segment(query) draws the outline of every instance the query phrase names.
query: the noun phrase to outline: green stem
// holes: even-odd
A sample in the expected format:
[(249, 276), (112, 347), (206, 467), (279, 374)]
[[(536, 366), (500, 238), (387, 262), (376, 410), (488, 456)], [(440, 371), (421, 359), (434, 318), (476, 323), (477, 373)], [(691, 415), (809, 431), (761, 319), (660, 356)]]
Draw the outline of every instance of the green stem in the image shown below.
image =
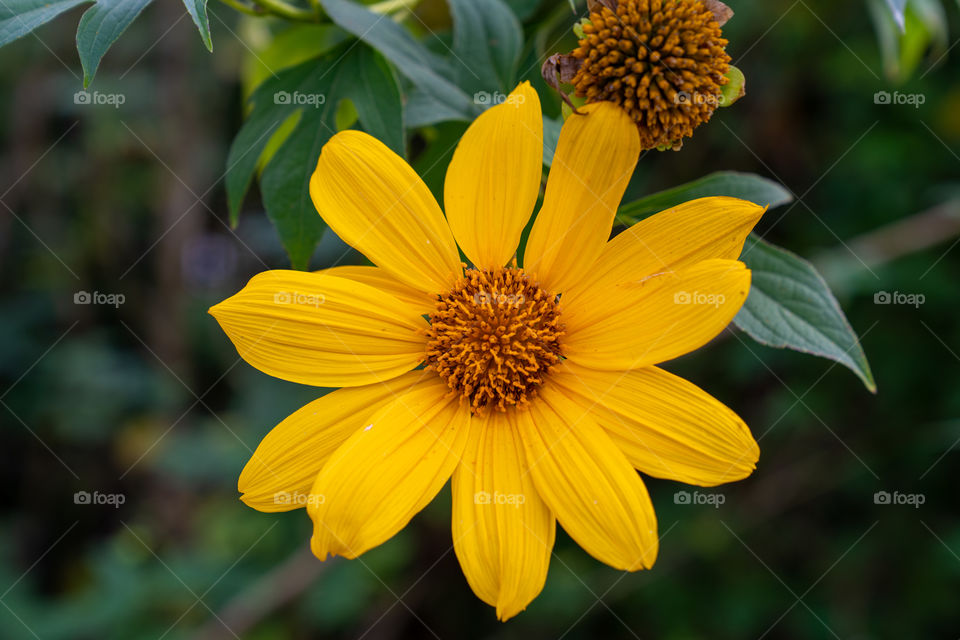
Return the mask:
[(258, 7), (245, 4), (237, 0), (221, 0), (222, 3), (242, 13), (253, 16), (261, 17), (266, 14)]
[(382, 1), (366, 7), (371, 12), (379, 14), (386, 14), (405, 9), (411, 10), (419, 4), (420, 0), (382, 0)]
[(295, 21), (308, 22), (316, 22), (320, 21), (321, 15), (316, 9), (310, 9), (298, 7), (289, 4), (283, 0), (253, 0), (257, 5), (269, 13)]

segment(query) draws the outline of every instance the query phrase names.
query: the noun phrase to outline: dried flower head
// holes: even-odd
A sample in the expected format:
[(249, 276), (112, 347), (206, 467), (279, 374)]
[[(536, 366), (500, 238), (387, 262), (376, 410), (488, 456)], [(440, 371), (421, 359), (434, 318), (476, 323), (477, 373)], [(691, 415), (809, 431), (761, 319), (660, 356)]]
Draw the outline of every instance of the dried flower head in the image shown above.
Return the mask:
[(708, 120), (722, 100), (722, 87), (726, 82), (730, 59), (724, 49), (728, 41), (723, 38), (717, 16), (704, 0), (609, 0), (592, 3), (589, 22), (582, 25), (583, 37), (571, 55), (582, 62), (572, 80), (577, 95), (586, 98), (588, 102), (610, 101), (623, 107), (638, 125), (643, 148), (679, 148), (683, 138), (691, 136), (695, 128)]

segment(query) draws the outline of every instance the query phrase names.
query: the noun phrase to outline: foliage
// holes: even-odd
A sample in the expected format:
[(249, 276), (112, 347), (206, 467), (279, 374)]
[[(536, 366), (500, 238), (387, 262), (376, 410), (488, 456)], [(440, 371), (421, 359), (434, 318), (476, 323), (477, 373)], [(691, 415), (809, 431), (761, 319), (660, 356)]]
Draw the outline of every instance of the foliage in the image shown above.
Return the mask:
[[(402, 636), (476, 637), (602, 637), (713, 638), (774, 637), (947, 637), (956, 631), (952, 588), (960, 577), (952, 466), (957, 462), (956, 266), (948, 225), (925, 227), (897, 254), (885, 244), (865, 252), (862, 237), (957, 194), (957, 61), (940, 56), (928, 5), (901, 2), (904, 31), (892, 21), (895, 55), (873, 41), (883, 30), (865, 19), (861, 3), (741, 3), (729, 28), (730, 50), (749, 77), (748, 97), (716, 116), (681, 153), (645, 154), (617, 219), (625, 225), (694, 195), (738, 195), (772, 207), (743, 257), (754, 271), (754, 288), (739, 324), (762, 342), (820, 353), (873, 380), (849, 327), (861, 332), (881, 393), (874, 397), (836, 363), (755, 344), (738, 333), (668, 367), (710, 389), (745, 416), (764, 451), (755, 477), (715, 491), (727, 499), (719, 508), (677, 503), (678, 484), (649, 482), (665, 543), (655, 571), (624, 576), (593, 561), (561, 534), (544, 595), (510, 625), (500, 625), (471, 594), (449, 549), (449, 495), (444, 495), (401, 536), (357, 561), (326, 564), (318, 578), (293, 572), (281, 583), (270, 581), (286, 563), (314, 566), (299, 555), (310, 526), (300, 514), (266, 518), (236, 501), (236, 475), (266, 430), (319, 392), (268, 379), (239, 362), (204, 311), (266, 267), (319, 268), (360, 259), (312, 217), (303, 186), (324, 137), (344, 127), (363, 127), (408, 157), (436, 193), (452, 148), (467, 122), (482, 111), (473, 94), (505, 92), (519, 79), (536, 78), (542, 54), (570, 49), (572, 15), (566, 2), (500, 1), (477, 22), (475, 3), (432, 3), (417, 14), (325, 0), (319, 21), (289, 20), (261, 10), (241, 21), (191, 0), (175, 35), (193, 21), (204, 37), (153, 52), (126, 77), (119, 77), (173, 23), (160, 20), (162, 3), (151, 3), (105, 58), (110, 39), (139, 4), (103, 4), (103, 38), (84, 36), (83, 77), (132, 96), (122, 110), (69, 102), (79, 83), (56, 59), (70, 60), (69, 39), (22, 37), (85, 1), (6, 0), (0, 4), (0, 45), (0, 73), (11, 99), (4, 104), (4, 166), (9, 167), (0, 237), (0, 373), (4, 421), (0, 638), (229, 637), (216, 620), (240, 609), (257, 618), (243, 638)], [(920, 108), (877, 105), (878, 76), (896, 58), (896, 79), (927, 100)], [(74, 305), (71, 297), (80, 290), (125, 292), (128, 302), (118, 308)], [(837, 285), (825, 259), (840, 254), (847, 323), (813, 268)], [(126, 495), (119, 508), (75, 504), (73, 494), (85, 490)], [(558, 99), (537, 83), (546, 106), (548, 153), (562, 118)], [(186, 96), (172, 112), (163, 106), (169, 65), (175, 65)], [(876, 505), (878, 491), (923, 494), (921, 508)], [(898, 291), (927, 296), (918, 306), (875, 303), (876, 295)], [(181, 185), (162, 165), (167, 163), (191, 189), (169, 218), (164, 199)], [(277, 102), (275, 92), (324, 94), (323, 106)], [(252, 22), (270, 33), (248, 53), (231, 32), (246, 38)], [(484, 59), (484, 82), (465, 72), (459, 60)], [(296, 585), (302, 590), (266, 611), (256, 607)], [(210, 41), (208, 10), (216, 32), (217, 53), (206, 56)], [(230, 168), (223, 184), (204, 190), (223, 166)], [(956, 21), (956, 4), (942, 3), (946, 18)], [(263, 62), (270, 70), (238, 77)]]

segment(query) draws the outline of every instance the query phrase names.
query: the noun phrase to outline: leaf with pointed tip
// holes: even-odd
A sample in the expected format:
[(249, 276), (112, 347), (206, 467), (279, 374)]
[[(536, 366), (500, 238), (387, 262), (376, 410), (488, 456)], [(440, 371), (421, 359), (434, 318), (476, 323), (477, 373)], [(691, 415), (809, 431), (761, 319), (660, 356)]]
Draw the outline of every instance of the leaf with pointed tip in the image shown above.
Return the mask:
[(761, 344), (777, 348), (786, 348), (830, 359), (847, 367), (859, 377), (869, 391), (876, 392), (876, 386), (869, 364), (858, 339), (825, 281), (809, 262), (786, 250), (767, 243), (752, 234), (747, 239), (741, 258), (751, 270), (752, 280), (750, 291), (746, 301), (734, 320), (734, 324)]
[(789, 191), (776, 182), (754, 174), (726, 171), (722, 171), (709, 174), (699, 179), (673, 188), (649, 195), (620, 207), (617, 214), (617, 221), (622, 224), (630, 225), (650, 215), (697, 198), (715, 196), (735, 197), (773, 208), (791, 202), (793, 198)]
[(82, 14), (76, 36), (77, 47), (84, 73), (83, 87), (88, 87), (94, 76), (101, 60), (105, 53), (150, 2), (152, 0), (100, 0)]
[(192, 18), (200, 33), (202, 39), (206, 47), (209, 51), (213, 50), (208, 18), (207, 11), (207, 0), (183, 0), (185, 6)]
[(3, 46), (27, 34), (66, 11), (76, 6), (90, 2), (92, 0), (62, 0), (58, 1), (42, 0), (3, 0), (0, 4), (0, 46)]

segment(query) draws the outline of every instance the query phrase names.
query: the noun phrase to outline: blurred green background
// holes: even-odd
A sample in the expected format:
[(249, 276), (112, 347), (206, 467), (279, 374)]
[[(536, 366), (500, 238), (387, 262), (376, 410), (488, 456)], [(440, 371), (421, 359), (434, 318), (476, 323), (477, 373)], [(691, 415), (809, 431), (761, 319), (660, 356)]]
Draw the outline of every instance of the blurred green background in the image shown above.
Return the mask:
[[(252, 197), (235, 233), (228, 228), (222, 178), (228, 144), (242, 121), (242, 73), (262, 32), (221, 5), (209, 6), (216, 52), (208, 54), (179, 3), (155, 3), (107, 55), (92, 89), (126, 96), (120, 106), (75, 104), (81, 86), (71, 18), (48, 25), (0, 52), (3, 87), (0, 165), (0, 394), (3, 446), (0, 450), (0, 638), (509, 638), (957, 638), (960, 632), (960, 526), (956, 495), (960, 432), (960, 326), (956, 321), (960, 226), (960, 55), (926, 50), (910, 80), (898, 85), (888, 79), (866, 3), (775, 0), (732, 4), (738, 15), (724, 28), (732, 58), (748, 77), (747, 98), (717, 114), (679, 153), (646, 153), (630, 190), (633, 198), (722, 169), (749, 171), (780, 181), (801, 200), (769, 212), (758, 229), (767, 239), (814, 260), (835, 289), (871, 361), (880, 391), (873, 397), (847, 369), (810, 356), (762, 347), (730, 331), (706, 348), (667, 366), (712, 392), (744, 417), (762, 446), (758, 470), (744, 482), (699, 492), (724, 496), (721, 506), (678, 504), (674, 493), (695, 488), (649, 480), (663, 542), (653, 571), (624, 575), (593, 560), (561, 533), (545, 590), (526, 612), (504, 625), (470, 592), (451, 549), (448, 490), (395, 539), (355, 561), (316, 562), (306, 549), (311, 524), (303, 512), (260, 515), (238, 502), (235, 478), (264, 433), (319, 392), (273, 379), (245, 365), (205, 309), (239, 289), (255, 272), (288, 264), (271, 225)], [(571, 49), (572, 36), (554, 42), (575, 20), (562, 2), (545, 2), (526, 21), (553, 52)], [(459, 135), (460, 124), (439, 126), (411, 140), (410, 159), (422, 170), (436, 161), (426, 140)], [(314, 268), (361, 260), (329, 233), (314, 258)], [(441, 35), (449, 24), (444, 3), (423, 2), (420, 18)], [(923, 105), (875, 104), (875, 92), (923, 94)], [(875, 504), (879, 491), (922, 496), (923, 505)], [(923, 304), (875, 304), (880, 292), (923, 295)], [(81, 291), (108, 297), (123, 304), (77, 304)], [(425, 175), (434, 189), (443, 181), (444, 161)], [(957, 5), (946, 5), (953, 31), (959, 34)], [(116, 503), (85, 505), (79, 492)], [(530, 58), (526, 76), (537, 77), (540, 61)]]

